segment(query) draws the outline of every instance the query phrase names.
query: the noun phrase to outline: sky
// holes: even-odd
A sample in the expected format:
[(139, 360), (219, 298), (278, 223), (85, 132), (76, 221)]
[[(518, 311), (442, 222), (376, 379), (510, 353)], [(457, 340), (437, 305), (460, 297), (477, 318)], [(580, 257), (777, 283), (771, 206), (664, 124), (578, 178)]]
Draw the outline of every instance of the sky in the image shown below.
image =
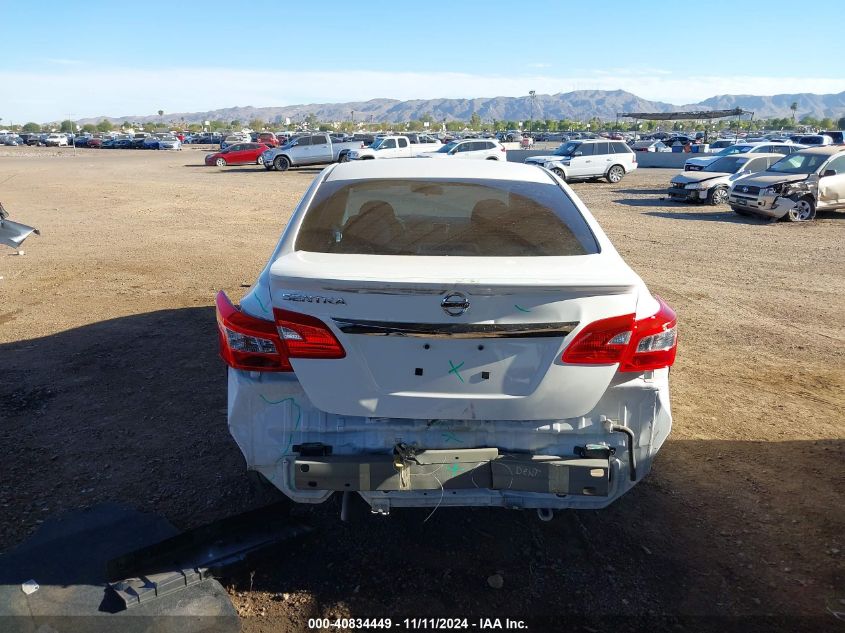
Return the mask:
[(0, 41), (0, 125), (93, 117), (203, 111), (234, 106), (271, 106), (352, 101), (380, 98), (412, 99), (523, 96), (531, 89), (542, 95), (589, 89), (626, 90), (644, 98), (683, 106), (719, 94), (837, 93), (845, 90), (845, 1), (819, 0), (805, 4), (793, 0), (607, 1), (430, 0), (423, 2), (368, 0), (205, 2), (146, 0), (142, 3), (46, 0), (37, 3), (0, 0), (0, 15), (7, 26)]

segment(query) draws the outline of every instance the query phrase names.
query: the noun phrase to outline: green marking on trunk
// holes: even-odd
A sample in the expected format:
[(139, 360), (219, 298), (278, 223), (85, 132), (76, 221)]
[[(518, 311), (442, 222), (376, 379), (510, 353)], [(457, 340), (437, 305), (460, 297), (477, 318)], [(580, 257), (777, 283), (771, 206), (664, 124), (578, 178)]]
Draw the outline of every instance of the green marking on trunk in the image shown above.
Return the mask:
[(450, 367), (449, 374), (454, 373), (460, 381), (461, 383), (465, 382), (459, 371), (461, 367), (466, 363), (463, 361), (456, 365), (450, 360), (449, 361)]
[(524, 308), (517, 304), (514, 304), (514, 307), (518, 310), (522, 312), (526, 312), (527, 313), (532, 311), (529, 309)]

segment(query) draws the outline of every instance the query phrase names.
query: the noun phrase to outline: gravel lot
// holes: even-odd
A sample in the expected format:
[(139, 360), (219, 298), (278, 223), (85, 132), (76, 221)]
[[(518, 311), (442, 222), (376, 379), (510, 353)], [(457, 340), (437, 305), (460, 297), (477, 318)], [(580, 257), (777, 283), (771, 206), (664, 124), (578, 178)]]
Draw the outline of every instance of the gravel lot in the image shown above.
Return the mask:
[[(309, 617), (551, 616), (590, 623), (604, 616), (710, 616), (722, 631), (732, 623), (764, 622), (767, 630), (836, 630), (832, 611), (845, 611), (845, 433), (841, 422), (845, 406), (845, 214), (821, 213), (815, 222), (802, 226), (742, 219), (725, 208), (683, 205), (659, 199), (672, 171), (641, 169), (618, 184), (582, 183), (574, 186), (629, 263), (679, 313), (681, 342), (672, 382), (675, 428), (647, 480), (604, 512), (560, 513), (552, 523), (540, 523), (533, 513), (442, 508), (425, 524), (425, 510), (363, 518), (363, 525), (339, 525), (337, 504), (292, 510), (319, 527), (318, 536), (274, 554), (241, 576), (224, 579), (248, 631), (300, 631)], [(0, 198), (14, 219), (42, 229), (25, 243), (23, 256), (0, 250), (0, 444), (0, 552), (23, 540), (46, 516), (112, 499), (127, 502), (187, 528), (263, 503), (247, 484), (242, 459), (225, 425), (225, 370), (217, 356), (212, 297), (220, 287), (238, 299), (257, 274), (316, 169), (271, 174), (258, 167), (203, 168), (201, 151), (163, 152), (0, 148)], [(494, 573), (504, 580), (500, 590), (487, 585)], [(765, 620), (768, 614), (800, 618)]]

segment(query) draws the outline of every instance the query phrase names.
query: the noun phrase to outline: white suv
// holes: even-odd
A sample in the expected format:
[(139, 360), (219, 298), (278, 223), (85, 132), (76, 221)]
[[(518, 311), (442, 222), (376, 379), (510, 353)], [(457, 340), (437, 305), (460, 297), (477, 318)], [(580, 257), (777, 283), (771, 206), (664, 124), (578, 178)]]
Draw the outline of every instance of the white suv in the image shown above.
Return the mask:
[(584, 140), (575, 140), (564, 143), (551, 155), (529, 157), (525, 160), (526, 164), (540, 165), (550, 170), (566, 181), (596, 178), (605, 178), (612, 183), (618, 183), (628, 173), (637, 168), (636, 154), (624, 142), (601, 139), (586, 139)]
[(428, 152), (421, 154), (422, 157), (439, 158), (445, 158), (452, 157), (464, 159), (495, 160), (506, 160), (506, 149), (500, 142), (490, 139), (469, 139), (450, 142), (434, 152)]
[(44, 142), (46, 146), (68, 146), (69, 144), (67, 136), (65, 134), (55, 133), (51, 133), (45, 140)]

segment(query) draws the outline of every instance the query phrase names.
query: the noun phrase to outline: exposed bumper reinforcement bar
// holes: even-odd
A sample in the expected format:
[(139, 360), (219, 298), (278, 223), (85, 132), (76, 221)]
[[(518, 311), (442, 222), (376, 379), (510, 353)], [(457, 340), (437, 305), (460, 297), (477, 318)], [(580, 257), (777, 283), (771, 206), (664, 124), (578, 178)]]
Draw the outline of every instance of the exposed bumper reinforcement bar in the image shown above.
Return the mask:
[(500, 454), (496, 447), (458, 450), (427, 450), (416, 453), (412, 461), (398, 469), (391, 455), (340, 455), (297, 458), (293, 464), (295, 487), (300, 490), (366, 491), (409, 491), (451, 489), (492, 489), (568, 495), (609, 496), (611, 464), (607, 459), (564, 458), (555, 456)]

